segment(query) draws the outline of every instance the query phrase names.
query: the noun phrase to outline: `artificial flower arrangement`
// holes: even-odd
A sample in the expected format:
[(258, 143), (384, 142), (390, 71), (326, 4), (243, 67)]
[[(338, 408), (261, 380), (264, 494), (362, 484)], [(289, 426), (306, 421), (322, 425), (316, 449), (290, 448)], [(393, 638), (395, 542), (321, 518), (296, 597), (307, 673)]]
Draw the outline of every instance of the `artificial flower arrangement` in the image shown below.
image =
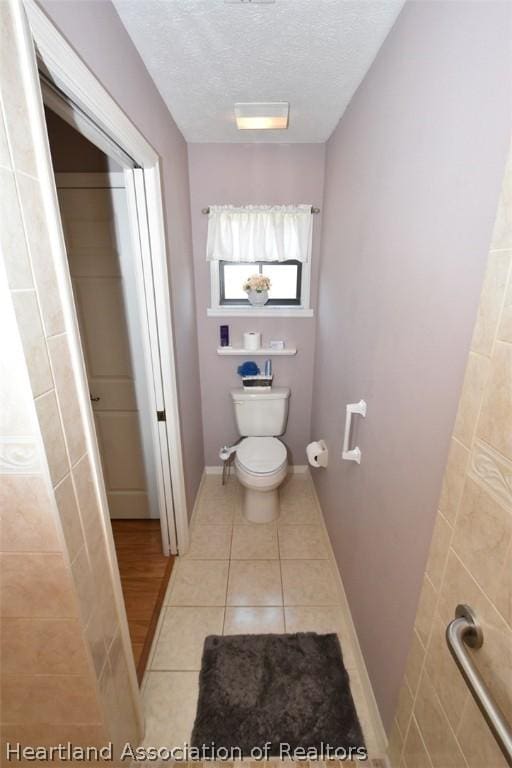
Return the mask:
[(243, 286), (243, 290), (246, 292), (254, 291), (258, 293), (261, 293), (269, 290), (271, 286), (271, 282), (269, 278), (261, 274), (254, 274), (247, 279)]

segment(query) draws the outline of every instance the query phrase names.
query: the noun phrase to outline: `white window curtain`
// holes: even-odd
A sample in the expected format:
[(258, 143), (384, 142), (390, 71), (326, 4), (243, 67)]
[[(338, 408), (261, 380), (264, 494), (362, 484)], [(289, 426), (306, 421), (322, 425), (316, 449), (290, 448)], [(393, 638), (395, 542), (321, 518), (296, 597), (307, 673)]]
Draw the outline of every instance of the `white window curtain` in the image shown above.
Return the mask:
[(237, 207), (228, 205), (210, 207), (208, 222), (207, 261), (221, 260), (235, 262), (279, 261), (294, 260), (305, 262), (310, 261), (312, 238), (312, 220), (311, 205), (302, 204), (297, 206), (253, 206)]

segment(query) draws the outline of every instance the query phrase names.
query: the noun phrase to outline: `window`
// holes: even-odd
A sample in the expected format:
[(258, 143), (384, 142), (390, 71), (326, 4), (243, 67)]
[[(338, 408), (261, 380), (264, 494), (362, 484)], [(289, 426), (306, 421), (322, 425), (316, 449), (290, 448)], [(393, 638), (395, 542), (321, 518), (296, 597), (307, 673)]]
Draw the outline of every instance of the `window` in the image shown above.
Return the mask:
[[(281, 206), (241, 206), (224, 205), (209, 207), (208, 230), (206, 257), (210, 270), (210, 288), (211, 302), (206, 314), (218, 317), (312, 317), (314, 313), (310, 306), (311, 260), (313, 218), (311, 205), (300, 204)], [(257, 273), (269, 277), (271, 282), (268, 302), (262, 306), (252, 306), (243, 290), (243, 285), (251, 275)]]
[[(235, 262), (220, 260), (213, 260), (209, 262), (210, 272), (210, 288), (211, 302), (207, 312), (208, 316), (219, 317), (256, 317), (313, 317), (313, 311), (310, 307), (311, 262), (302, 262), (291, 260), (280, 262)], [(269, 300), (264, 306), (258, 307), (251, 306), (242, 286), (249, 276), (256, 273), (262, 273), (271, 279), (271, 288), (269, 292)]]
[(302, 263), (297, 261), (271, 262), (248, 262), (240, 263), (219, 261), (219, 305), (224, 306), (249, 306), (249, 301), (243, 287), (244, 282), (253, 274), (259, 273), (269, 277), (271, 282), (271, 287), (269, 291), (269, 300), (265, 306), (300, 306), (302, 302), (301, 290), (302, 286)]

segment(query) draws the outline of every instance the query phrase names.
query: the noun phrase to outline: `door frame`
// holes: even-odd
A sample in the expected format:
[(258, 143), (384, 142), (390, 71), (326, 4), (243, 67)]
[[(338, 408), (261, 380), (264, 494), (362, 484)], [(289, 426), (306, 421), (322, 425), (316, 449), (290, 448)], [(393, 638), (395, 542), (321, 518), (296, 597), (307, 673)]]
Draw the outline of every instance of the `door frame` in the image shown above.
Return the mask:
[[(154, 365), (158, 363), (161, 374), (160, 386), (155, 387), (156, 410), (165, 412), (166, 421), (155, 421), (162, 460), (162, 491), (173, 506), (172, 520), (167, 514), (162, 522), (163, 547), (166, 554), (173, 550), (182, 554), (187, 551), (189, 544), (189, 529), (186, 502), (171, 305), (159, 156), (34, 0), (23, 0), (33, 40), (39, 56), (51, 79), (70, 100), (69, 106), (56, 93), (51, 104), (48, 94), (48, 105), (63, 117), (63, 103), (68, 108), (79, 105), (73, 112), (73, 123), (76, 128), (124, 167), (128, 196), (136, 210), (140, 222), (146, 220), (146, 240), (139, 249), (142, 264), (138, 290), (145, 299), (148, 315), (149, 332), (153, 339), (151, 353), (153, 368), (146, 374), (156, 382)], [(84, 370), (81, 379), (81, 395), (91, 434), (91, 447), (99, 477), (101, 477), (101, 464)], [(72, 339), (83, 370), (82, 354), (75, 316)], [(105, 489), (101, 486), (98, 490), (105, 516), (109, 517)], [(138, 168), (128, 168), (127, 156), (133, 160)], [(53, 179), (54, 202), (57, 206), (55, 183)], [(64, 244), (60, 235), (60, 245), (65, 254)], [(63, 278), (69, 286), (69, 275)], [(158, 342), (153, 337), (158, 332)]]

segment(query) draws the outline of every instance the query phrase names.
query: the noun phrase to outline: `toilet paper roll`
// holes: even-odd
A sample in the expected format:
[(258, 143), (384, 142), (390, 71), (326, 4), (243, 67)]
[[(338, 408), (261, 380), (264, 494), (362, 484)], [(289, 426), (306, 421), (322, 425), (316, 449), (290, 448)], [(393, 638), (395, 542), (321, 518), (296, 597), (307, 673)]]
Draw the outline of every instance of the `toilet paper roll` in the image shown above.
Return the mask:
[(247, 332), (243, 334), (243, 345), (245, 350), (251, 351), (255, 351), (261, 348), (261, 333), (257, 332)]
[(324, 441), (314, 441), (307, 445), (306, 450), (307, 457), (310, 465), (314, 467), (326, 467), (328, 459), (328, 452)]

